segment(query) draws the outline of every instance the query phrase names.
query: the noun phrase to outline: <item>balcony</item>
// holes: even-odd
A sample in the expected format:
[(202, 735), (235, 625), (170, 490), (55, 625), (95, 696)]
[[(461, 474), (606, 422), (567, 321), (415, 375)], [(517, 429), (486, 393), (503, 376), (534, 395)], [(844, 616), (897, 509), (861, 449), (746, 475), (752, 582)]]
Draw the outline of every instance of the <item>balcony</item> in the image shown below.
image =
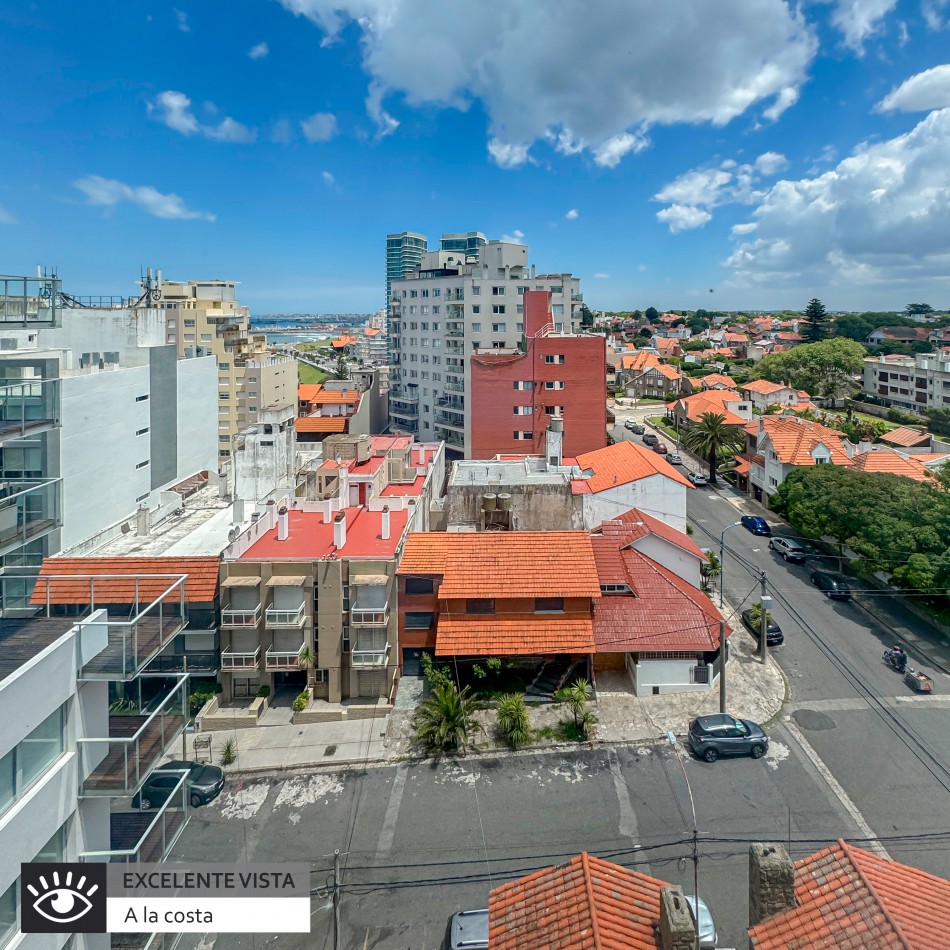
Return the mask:
[(302, 602), (295, 608), (268, 607), (265, 616), (265, 628), (282, 627), (299, 627), (303, 625), (306, 615), (305, 606)]
[(390, 401), (396, 401), (412, 405), (413, 404), (418, 404), (419, 400), (418, 393), (414, 394), (402, 391), (390, 391)]
[(446, 354), (460, 356), (464, 354), (464, 345), (458, 342), (448, 341), (445, 347)]
[(452, 428), (446, 427), (444, 424), (436, 423), (436, 437), (444, 441), (449, 446), (460, 450), (464, 449), (464, 436)]
[(258, 603), (255, 607), (243, 608), (232, 608), (221, 610), (221, 628), (242, 628), (257, 627), (260, 623), (263, 611), (262, 605)]
[(301, 669), (300, 654), (305, 646), (302, 642), (300, 646), (296, 651), (281, 651), (270, 648), (265, 653), (265, 670), (269, 672)]
[(437, 410), (435, 414), (435, 422), (437, 426), (441, 426), (462, 432), (464, 432), (464, 417), (461, 413), (453, 412), (448, 412)]
[(22, 381), (0, 386), (0, 443), (9, 440), (35, 436), (43, 432), (60, 426), (60, 379)]
[(351, 667), (381, 667), (387, 665), (391, 649), (391, 645), (388, 642), (383, 649), (361, 649), (358, 642), (351, 654)]
[(83, 772), (86, 777), (82, 790), (82, 797), (128, 795), (136, 791), (163, 756), (173, 741), (181, 735), (188, 714), (187, 677), (183, 676), (150, 714), (109, 715), (107, 738), (85, 738), (78, 740)]
[(389, 606), (379, 608), (360, 608), (352, 607), (349, 612), (351, 624), (365, 626), (383, 626), (388, 624), (390, 615)]
[(149, 663), (144, 672), (145, 676), (158, 675), (162, 676), (170, 674), (187, 672), (193, 675), (215, 675), (220, 667), (220, 652), (193, 652), (166, 654), (161, 654)]
[(62, 479), (10, 479), (0, 482), (0, 556), (5, 554), (30, 540), (39, 538), (62, 525), (61, 506)]
[(445, 332), (445, 336), (449, 338), (464, 338), (464, 326), (448, 326)]
[(418, 408), (413, 407), (405, 409), (394, 407), (390, 407), (390, 415), (396, 417), (412, 420), (418, 419), (419, 413)]
[(110, 848), (106, 851), (88, 851), (80, 853), (80, 861), (87, 862), (129, 863), (161, 863), (168, 857), (190, 817), (186, 780), (187, 771), (157, 770), (152, 774), (157, 783), (168, 784), (161, 792), (168, 796), (156, 810), (113, 812), (110, 816)]
[(9, 327), (53, 327), (61, 325), (61, 281), (57, 278), (9, 276), (0, 276), (0, 326)]
[(252, 651), (234, 651), (229, 645), (221, 652), (221, 671), (250, 670), (258, 669), (261, 651), (260, 645)]

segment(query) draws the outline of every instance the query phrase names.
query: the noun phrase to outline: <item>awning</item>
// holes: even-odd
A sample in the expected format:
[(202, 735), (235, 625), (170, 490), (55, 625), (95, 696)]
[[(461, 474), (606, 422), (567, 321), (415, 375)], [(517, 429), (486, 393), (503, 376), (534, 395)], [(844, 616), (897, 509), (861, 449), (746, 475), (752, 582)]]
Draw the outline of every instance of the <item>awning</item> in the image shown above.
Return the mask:
[(219, 585), (223, 588), (236, 587), (255, 587), (259, 585), (261, 581), (260, 576), (247, 576), (242, 575), (238, 576), (229, 576)]
[(369, 574), (355, 575), (351, 574), (349, 580), (350, 586), (379, 586), (387, 584), (390, 579), (388, 575)]
[(304, 576), (278, 575), (274, 575), (267, 580), (265, 586), (269, 588), (274, 587), (298, 587), (303, 585), (308, 579)]

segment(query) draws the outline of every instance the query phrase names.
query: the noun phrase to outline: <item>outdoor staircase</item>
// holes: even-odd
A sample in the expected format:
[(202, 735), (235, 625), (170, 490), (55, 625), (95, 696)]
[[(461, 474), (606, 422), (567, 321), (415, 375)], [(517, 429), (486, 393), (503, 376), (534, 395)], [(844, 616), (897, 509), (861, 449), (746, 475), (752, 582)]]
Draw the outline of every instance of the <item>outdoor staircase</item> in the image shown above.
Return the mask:
[(585, 673), (586, 661), (571, 662), (568, 658), (558, 657), (545, 662), (538, 674), (525, 690), (525, 698), (530, 701), (551, 702), (556, 692), (563, 686)]

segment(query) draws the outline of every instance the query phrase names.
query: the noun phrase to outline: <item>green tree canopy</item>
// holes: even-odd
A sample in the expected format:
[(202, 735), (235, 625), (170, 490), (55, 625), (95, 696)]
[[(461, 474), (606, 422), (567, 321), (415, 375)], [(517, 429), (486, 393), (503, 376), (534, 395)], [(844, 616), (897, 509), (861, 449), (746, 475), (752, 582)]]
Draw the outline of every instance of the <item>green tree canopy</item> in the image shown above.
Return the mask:
[(909, 315), (925, 315), (934, 313), (933, 307), (926, 303), (910, 303), (905, 306), (905, 313)]
[(814, 343), (802, 344), (782, 353), (770, 355), (762, 359), (753, 369), (751, 378), (761, 378), (780, 383), (787, 383), (797, 389), (804, 389), (818, 399), (836, 399), (853, 389), (853, 377), (863, 371), (863, 360), (867, 355), (867, 350), (856, 341), (837, 337)]
[(817, 342), (825, 339), (828, 334), (829, 320), (826, 310), (820, 299), (812, 298), (806, 306), (800, 326), (800, 332), (811, 342)]
[(345, 355), (342, 353), (338, 355), (336, 367), (333, 373), (332, 378), (336, 380), (344, 380), (349, 379), (350, 375), (348, 364)]
[(646, 309), (645, 314), (646, 318), (651, 322), (656, 321), (659, 315), (657, 309), (651, 306)]
[(726, 424), (725, 415), (707, 411), (701, 416), (700, 421), (689, 425), (682, 433), (683, 444), (688, 448), (707, 460), (709, 469), (709, 481), (712, 486), (718, 483), (716, 473), (720, 458), (741, 451), (745, 444), (745, 434), (734, 425)]

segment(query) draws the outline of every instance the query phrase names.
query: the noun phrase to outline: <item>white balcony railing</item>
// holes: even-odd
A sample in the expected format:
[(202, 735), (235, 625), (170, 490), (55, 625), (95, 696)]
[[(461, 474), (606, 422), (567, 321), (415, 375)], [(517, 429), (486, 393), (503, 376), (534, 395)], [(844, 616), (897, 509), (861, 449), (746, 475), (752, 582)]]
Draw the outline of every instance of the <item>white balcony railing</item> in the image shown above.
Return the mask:
[(265, 654), (265, 671), (296, 670), (301, 667), (300, 658), (300, 654), (304, 647), (303, 643), (296, 651), (279, 651), (272, 649), (268, 649)]
[(256, 669), (259, 664), (261, 649), (259, 645), (254, 651), (235, 651), (229, 646), (222, 651), (221, 658), (221, 670), (249, 669)]
[(354, 650), (351, 654), (351, 666), (356, 667), (371, 667), (386, 666), (389, 658), (391, 646), (387, 643), (384, 650)]
[(382, 608), (351, 608), (350, 613), (350, 624), (359, 625), (377, 626), (389, 624), (389, 606)]
[(221, 615), (221, 627), (255, 627), (259, 625), (262, 614), (262, 606), (259, 604), (252, 608), (235, 609), (231, 608), (222, 610)]
[(283, 608), (271, 607), (267, 608), (265, 616), (265, 625), (268, 627), (282, 627), (287, 626), (294, 627), (298, 627), (303, 624), (305, 617), (305, 606), (302, 602), (297, 608)]

